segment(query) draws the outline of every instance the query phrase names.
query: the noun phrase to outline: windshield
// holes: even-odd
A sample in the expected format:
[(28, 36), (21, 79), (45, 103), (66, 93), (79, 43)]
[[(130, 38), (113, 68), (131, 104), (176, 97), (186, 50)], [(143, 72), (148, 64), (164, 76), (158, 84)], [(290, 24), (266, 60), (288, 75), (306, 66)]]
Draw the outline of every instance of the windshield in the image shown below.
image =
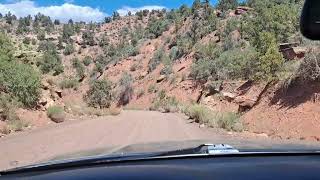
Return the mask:
[(299, 30), (299, 18), (303, 4), (303, 0), (216, 0), (136, 1), (132, 0), (108, 1), (43, 1), (39, 0), (15, 1), (0, 0), (0, 166), (0, 170), (32, 164), (69, 155), (87, 156), (96, 154), (156, 152), (196, 146), (206, 143), (219, 144), (228, 144), (238, 148), (266, 150), (280, 148), (289, 150), (296, 149), (304, 150), (317, 149), (320, 138), (320, 58), (319, 44), (303, 37)]

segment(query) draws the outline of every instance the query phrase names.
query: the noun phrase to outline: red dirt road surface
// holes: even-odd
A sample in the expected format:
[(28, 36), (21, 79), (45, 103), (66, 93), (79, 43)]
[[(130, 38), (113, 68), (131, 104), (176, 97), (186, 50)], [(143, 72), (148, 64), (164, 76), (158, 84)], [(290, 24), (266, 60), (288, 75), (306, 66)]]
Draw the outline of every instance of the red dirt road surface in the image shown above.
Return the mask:
[(199, 128), (199, 124), (189, 123), (181, 114), (165, 114), (157, 112), (145, 111), (124, 111), (119, 116), (113, 117), (100, 117), (95, 119), (67, 121), (67, 122), (33, 130), (19, 133), (5, 137), (0, 139), (0, 170), (32, 164), (62, 155), (81, 151), (85, 151), (105, 147), (122, 147), (133, 144), (174, 141), (181, 141), (205, 139), (212, 143), (218, 142), (221, 143), (244, 142), (249, 139), (253, 139), (258, 142), (265, 143), (269, 141), (267, 137), (260, 137), (235, 133), (228, 133), (215, 129)]

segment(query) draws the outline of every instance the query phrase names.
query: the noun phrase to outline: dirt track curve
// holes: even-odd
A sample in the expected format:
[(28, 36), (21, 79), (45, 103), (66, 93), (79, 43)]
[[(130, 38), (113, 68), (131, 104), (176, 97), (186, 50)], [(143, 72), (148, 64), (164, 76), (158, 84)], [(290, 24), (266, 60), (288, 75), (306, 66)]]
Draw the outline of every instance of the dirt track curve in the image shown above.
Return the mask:
[[(94, 119), (69, 121), (61, 124), (56, 124), (47, 127), (24, 132), (8, 136), (0, 139), (0, 170), (14, 167), (32, 164), (55, 157), (55, 156), (98, 148), (105, 147), (110, 147), (123, 146), (132, 144), (173, 141), (179, 141), (203, 139), (207, 139), (211, 142), (223, 142), (232, 140), (241, 142), (241, 137), (236, 137), (227, 133), (212, 129), (201, 128), (196, 124), (189, 123), (184, 119), (182, 115), (176, 114), (165, 114), (157, 112), (146, 111), (123, 111), (120, 116), (112, 117), (102, 117)], [(247, 137), (242, 137), (243, 141)]]

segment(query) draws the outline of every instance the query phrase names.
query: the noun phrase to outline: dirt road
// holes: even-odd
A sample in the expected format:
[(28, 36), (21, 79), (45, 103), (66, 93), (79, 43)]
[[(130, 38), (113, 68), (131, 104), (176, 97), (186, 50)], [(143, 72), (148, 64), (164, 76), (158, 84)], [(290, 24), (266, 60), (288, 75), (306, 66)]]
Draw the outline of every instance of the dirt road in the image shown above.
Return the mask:
[(123, 146), (132, 144), (157, 142), (176, 141), (194, 140), (199, 139), (207, 139), (211, 142), (227, 142), (232, 140), (236, 142), (247, 139), (247, 137), (236, 137), (227, 133), (212, 129), (199, 128), (199, 125), (189, 123), (180, 114), (163, 114), (158, 112), (130, 111), (123, 111), (120, 116), (112, 117), (102, 117), (94, 119), (69, 121), (61, 124), (56, 124), (43, 128), (24, 132), (8, 136), (0, 139), (0, 170), (14, 167), (32, 164), (55, 157), (56, 156), (80, 151), (84, 151), (97, 148)]

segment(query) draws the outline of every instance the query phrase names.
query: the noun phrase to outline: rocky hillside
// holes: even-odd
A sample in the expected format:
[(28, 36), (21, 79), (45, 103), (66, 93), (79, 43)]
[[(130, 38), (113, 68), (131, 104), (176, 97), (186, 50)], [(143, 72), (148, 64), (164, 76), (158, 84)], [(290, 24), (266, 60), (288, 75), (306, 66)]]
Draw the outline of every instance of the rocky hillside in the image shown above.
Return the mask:
[(320, 74), (318, 45), (303, 38), (298, 31), (299, 12), (303, 1), (250, 0), (240, 5), (234, 0), (221, 0), (215, 8), (207, 1), (195, 0), (192, 7), (183, 6), (174, 10), (144, 10), (133, 15), (121, 16), (115, 12), (112, 17), (106, 17), (105, 23), (94, 23), (74, 22), (62, 23), (40, 13), (34, 17), (29, 16), (17, 19), (12, 13), (1, 15), (0, 24), (2, 30), (0, 38), (0, 132), (6, 134), (32, 127), (44, 126), (48, 123), (59, 123), (69, 119), (120, 113), (120, 109), (145, 109), (166, 112), (183, 112), (199, 123), (232, 131), (248, 131), (278, 138), (320, 140), (320, 107)]

